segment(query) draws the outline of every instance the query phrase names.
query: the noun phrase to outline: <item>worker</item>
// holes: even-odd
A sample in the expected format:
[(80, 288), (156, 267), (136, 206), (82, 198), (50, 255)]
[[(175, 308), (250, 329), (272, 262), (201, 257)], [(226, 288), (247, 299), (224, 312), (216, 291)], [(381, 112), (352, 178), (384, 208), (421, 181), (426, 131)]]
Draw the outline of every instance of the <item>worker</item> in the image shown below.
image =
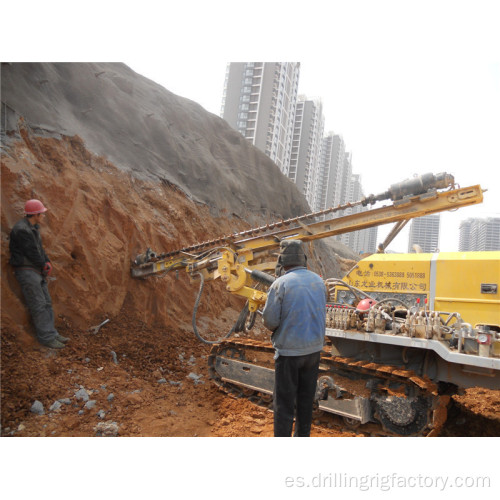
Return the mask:
[(323, 280), (315, 273), (307, 269), (307, 258), (300, 240), (285, 240), (280, 243), (280, 252), (276, 268), (283, 269), (284, 274), (278, 277), (268, 290), (267, 301), (263, 311), (264, 325), (273, 332), (271, 339), (275, 350), (274, 416), (274, 436), (279, 437), (291, 437), (295, 418), (294, 436), (309, 437), (310, 433), (321, 351), (324, 346), (327, 291)]
[(24, 211), (25, 217), (17, 222), (11, 231), (9, 247), (11, 255), (10, 262), (14, 269), (15, 275), (19, 283), (34, 325), (37, 338), (40, 344), (50, 348), (59, 349), (64, 348), (66, 342), (70, 339), (59, 334), (54, 325), (54, 315), (51, 298), (48, 289), (48, 278), (52, 271), (52, 265), (43, 248), (39, 229), (47, 210), (41, 201), (33, 199), (25, 203)]

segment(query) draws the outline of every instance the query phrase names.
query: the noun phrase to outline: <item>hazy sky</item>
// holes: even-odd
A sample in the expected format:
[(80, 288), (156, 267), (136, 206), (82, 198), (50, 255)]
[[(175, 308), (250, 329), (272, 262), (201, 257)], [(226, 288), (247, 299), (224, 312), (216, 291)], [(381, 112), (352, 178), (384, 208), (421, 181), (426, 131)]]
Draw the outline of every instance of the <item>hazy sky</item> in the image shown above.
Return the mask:
[[(178, 94), (196, 101), (213, 113), (219, 114), (226, 63), (230, 61), (301, 61), (299, 93), (322, 98), (327, 131), (331, 130), (342, 135), (353, 158), (353, 172), (361, 174), (366, 194), (386, 190), (389, 185), (417, 174), (446, 171), (452, 173), (461, 186), (480, 184), (487, 192), (482, 205), (442, 214), (440, 250), (458, 250), (458, 223), (462, 218), (500, 215), (500, 188), (498, 184), (500, 163), (500, 49), (499, 11), (494, 2), (383, 2), (329, 2), (328, 14), (320, 2), (307, 2), (307, 8), (296, 2), (278, 2), (284, 11), (270, 3), (262, 19), (245, 20), (245, 9), (234, 8), (231, 22), (221, 16), (217, 31), (202, 27), (198, 45), (187, 50), (182, 59), (169, 62), (166, 49), (164, 65), (158, 59), (129, 57), (125, 60), (132, 68)], [(407, 251), (407, 230), (395, 240), (391, 249)], [(390, 228), (380, 228), (379, 241)], [(201, 27), (196, 22), (191, 34)], [(256, 1), (255, 7), (268, 4)]]
[[(0, 47), (1, 60), (123, 61), (138, 72), (177, 94), (196, 101), (209, 111), (219, 115), (226, 64), (232, 61), (300, 61), (301, 65), (299, 93), (322, 99), (327, 130), (342, 135), (353, 159), (353, 172), (361, 174), (366, 194), (382, 192), (392, 184), (417, 174), (446, 171), (452, 173), (461, 186), (479, 184), (487, 190), (483, 204), (442, 215), (440, 250), (458, 250), (458, 224), (462, 218), (500, 215), (500, 29), (500, 1), (383, 0), (319, 1), (254, 0), (251, 4), (229, 0), (193, 1), (181, 4), (146, 0), (140, 5), (129, 0), (101, 2), (89, 0), (85, 8), (71, 7), (61, 0), (43, 3), (30, 1), (2, 8), (12, 10), (11, 21), (28, 10), (33, 15), (22, 17), (22, 31), (15, 22), (3, 23), (2, 30), (11, 42)], [(407, 237), (404, 232), (393, 242), (392, 249), (406, 251)], [(379, 242), (390, 227), (379, 230)]]

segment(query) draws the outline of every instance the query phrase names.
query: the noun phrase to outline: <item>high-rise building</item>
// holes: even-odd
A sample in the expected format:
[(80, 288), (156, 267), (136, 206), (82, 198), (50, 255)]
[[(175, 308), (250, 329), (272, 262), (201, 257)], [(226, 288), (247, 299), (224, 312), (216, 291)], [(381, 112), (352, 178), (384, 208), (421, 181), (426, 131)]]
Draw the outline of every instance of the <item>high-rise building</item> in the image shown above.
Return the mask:
[(459, 251), (470, 251), (472, 246), (471, 237), (471, 228), (473, 219), (467, 219), (462, 221), (461, 221), (459, 229)]
[(500, 250), (500, 217), (491, 217), (489, 218), (470, 218), (461, 222), (459, 232), (459, 251), (489, 251)]
[(229, 63), (226, 72), (221, 115), (232, 127), (240, 132), (245, 138), (271, 158), (280, 168), (285, 175), (289, 175), (294, 123), (298, 92), (298, 86), (300, 70), (300, 62), (242, 62), (240, 63)]
[(339, 135), (330, 132), (322, 141), (320, 164), (318, 179), (318, 185), (314, 210), (323, 210), (344, 203), (346, 190), (345, 185), (343, 187), (343, 180), (345, 183), (346, 177), (343, 172), (345, 165), (345, 144), (343, 138)]
[(293, 180), (299, 189), (305, 196), (310, 206), (314, 209), (317, 190), (318, 190), (319, 178), (320, 157), (324, 127), (324, 117), (322, 111), (322, 102), (318, 99), (308, 99), (304, 96), (299, 96), (296, 110), (290, 166), (288, 177)]
[[(331, 132), (324, 136), (324, 118), (321, 100), (298, 96), (298, 87), (300, 63), (289, 62), (275, 63), (253, 62), (242, 62), (227, 64), (221, 115), (229, 124), (274, 161), (285, 175), (291, 179), (305, 196), (312, 210), (319, 211), (359, 200), (363, 197), (360, 175), (352, 175), (352, 155), (347, 150), (342, 136)], [(377, 228), (334, 237), (357, 252), (375, 252)], [(363, 209), (356, 207), (336, 212), (336, 216), (348, 215)]]
[(428, 253), (438, 251), (439, 245), (440, 215), (429, 215), (413, 219), (410, 228), (408, 248), (408, 252), (414, 251), (419, 247), (423, 252)]
[[(378, 231), (377, 227), (373, 227), (358, 231), (351, 232), (340, 236), (339, 240), (358, 254), (363, 253), (374, 253), (376, 250), (376, 243)], [(347, 198), (344, 202), (355, 202), (360, 200), (364, 196), (360, 174), (351, 174), (350, 181), (345, 189), (348, 193)], [(358, 205), (354, 207), (346, 209), (344, 213), (345, 215), (363, 212), (368, 209)], [(344, 163), (348, 171), (352, 170), (351, 157), (350, 153), (345, 155), (349, 157), (349, 163)]]

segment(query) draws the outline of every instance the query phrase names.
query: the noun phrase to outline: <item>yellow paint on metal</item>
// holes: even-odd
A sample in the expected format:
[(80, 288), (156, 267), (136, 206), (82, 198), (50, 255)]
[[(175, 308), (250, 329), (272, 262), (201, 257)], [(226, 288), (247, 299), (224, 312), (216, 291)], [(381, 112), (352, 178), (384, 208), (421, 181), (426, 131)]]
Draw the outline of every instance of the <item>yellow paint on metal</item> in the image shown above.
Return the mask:
[(401, 293), (424, 294), (428, 296), (430, 292), (430, 260), (431, 254), (375, 254), (359, 262), (344, 279), (347, 283), (368, 293), (372, 292), (391, 293)]
[[(424, 294), (429, 298), (434, 297), (433, 310), (448, 312), (458, 312), (464, 321), (474, 326), (478, 324), (500, 325), (500, 251), (490, 252), (445, 252), (437, 254), (422, 253), (402, 254), (375, 254), (360, 261), (344, 278), (347, 283), (368, 293), (380, 292), (387, 293), (415, 293)], [(484, 285), (496, 285), (496, 293), (486, 293)], [(431, 273), (432, 266), (435, 266), (435, 272)], [(490, 290), (495, 288), (490, 286), (485, 288)]]
[[(464, 320), (474, 325), (479, 324), (500, 325), (500, 296), (498, 290), (500, 279), (500, 250), (492, 252), (452, 252), (439, 254), (437, 265), (437, 271), (435, 309), (447, 311), (458, 311)], [(484, 286), (482, 294), (482, 285), (497, 284), (497, 293), (484, 293)]]

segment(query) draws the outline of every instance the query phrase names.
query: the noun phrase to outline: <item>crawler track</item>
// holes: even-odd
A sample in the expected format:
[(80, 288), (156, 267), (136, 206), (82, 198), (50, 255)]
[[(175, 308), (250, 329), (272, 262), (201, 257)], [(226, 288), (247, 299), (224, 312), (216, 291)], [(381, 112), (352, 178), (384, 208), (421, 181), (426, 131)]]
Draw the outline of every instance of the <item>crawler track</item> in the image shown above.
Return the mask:
[[(371, 411), (369, 421), (364, 423), (347, 418), (342, 418), (327, 411), (315, 410), (315, 419), (323, 425), (340, 427), (345, 430), (371, 436), (434, 436), (438, 435), (447, 417), (448, 396), (439, 396), (436, 384), (427, 378), (400, 367), (383, 365), (363, 360), (357, 360), (332, 355), (330, 347), (325, 345), (321, 359), (319, 380), (325, 379), (339, 381), (346, 389), (341, 397), (347, 399), (359, 396), (369, 399)], [(273, 370), (274, 366), (273, 358), (274, 352), (271, 343), (253, 340), (229, 339), (213, 346), (208, 362), (211, 377), (222, 390), (236, 398), (244, 397), (256, 404), (272, 411)], [(264, 368), (253, 378), (251, 374), (245, 379), (244, 371), (251, 372), (252, 367)], [(231, 376), (233, 367), (243, 373), (243, 379)]]

